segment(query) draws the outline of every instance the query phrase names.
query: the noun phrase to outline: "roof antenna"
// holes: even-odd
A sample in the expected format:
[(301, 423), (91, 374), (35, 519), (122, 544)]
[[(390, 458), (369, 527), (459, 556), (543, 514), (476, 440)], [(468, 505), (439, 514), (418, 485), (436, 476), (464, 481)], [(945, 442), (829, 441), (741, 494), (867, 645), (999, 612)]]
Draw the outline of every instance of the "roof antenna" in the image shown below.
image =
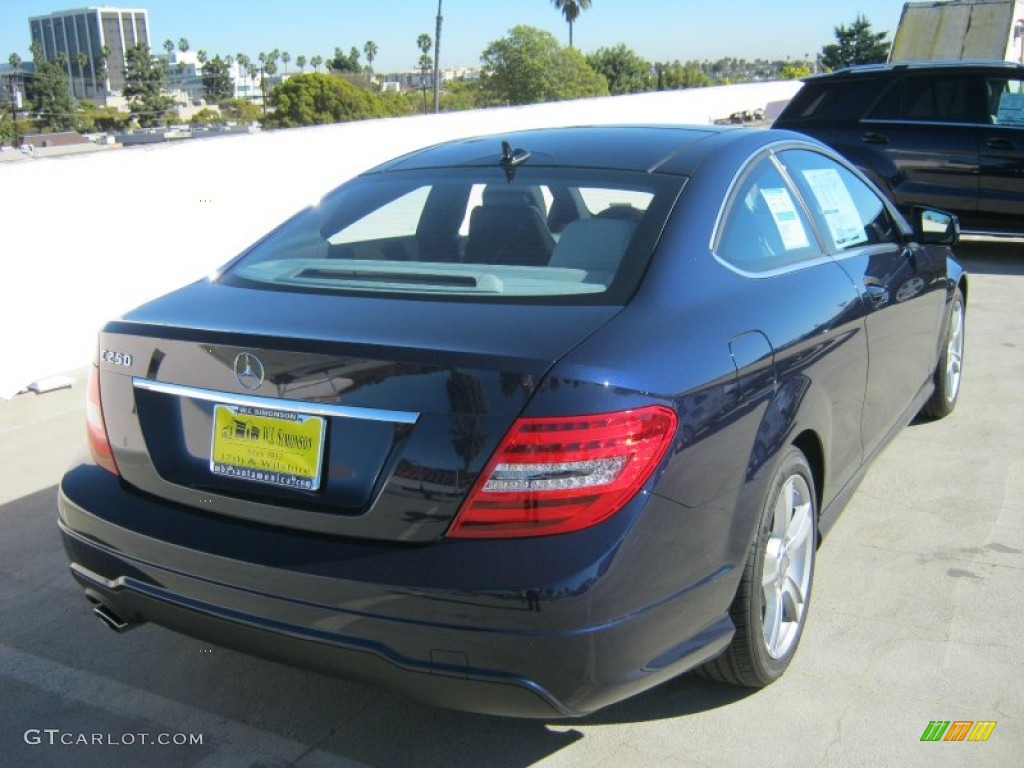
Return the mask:
[(531, 155), (529, 151), (519, 148), (513, 149), (511, 145), (508, 141), (502, 140), (502, 155), (500, 163), (505, 169), (508, 182), (512, 183), (514, 179), (517, 167), (528, 159)]

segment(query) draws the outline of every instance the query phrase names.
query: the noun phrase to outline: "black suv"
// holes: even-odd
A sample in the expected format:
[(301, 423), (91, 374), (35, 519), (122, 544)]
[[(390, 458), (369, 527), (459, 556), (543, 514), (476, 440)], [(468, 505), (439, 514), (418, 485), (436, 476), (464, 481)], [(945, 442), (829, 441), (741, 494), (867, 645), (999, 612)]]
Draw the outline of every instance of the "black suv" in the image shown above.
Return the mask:
[(853, 67), (809, 78), (772, 126), (796, 130), (824, 141), (857, 165), (905, 211), (916, 204), (956, 212), (965, 231), (998, 234), (1024, 234), (1024, 65), (997, 61), (934, 61)]

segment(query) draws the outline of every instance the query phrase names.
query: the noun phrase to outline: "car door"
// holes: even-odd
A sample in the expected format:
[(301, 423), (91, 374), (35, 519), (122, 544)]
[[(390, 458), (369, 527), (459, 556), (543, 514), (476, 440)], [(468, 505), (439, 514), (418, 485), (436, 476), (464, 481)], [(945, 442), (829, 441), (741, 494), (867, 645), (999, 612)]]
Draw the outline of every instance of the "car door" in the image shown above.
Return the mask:
[(911, 204), (924, 205), (954, 212), (967, 220), (974, 216), (977, 206), (979, 158), (977, 140), (978, 123), (983, 113), (976, 75), (960, 72), (940, 72), (907, 75), (897, 80), (861, 120), (862, 149), (876, 158), (871, 165), (877, 183), (888, 190), (897, 204), (904, 208)]
[(978, 139), (980, 162), (978, 214), (977, 228), (998, 230), (1013, 229), (1019, 230), (1024, 209), (1024, 75), (995, 73), (984, 77), (984, 93), (988, 101), (988, 120), (980, 125)]
[(933, 373), (936, 335), (942, 314), (945, 263), (908, 239), (880, 195), (847, 167), (820, 153), (804, 150), (787, 150), (779, 156), (807, 202), (816, 223), (831, 252), (860, 290), (866, 310), (865, 324), (868, 340), (868, 374), (861, 428), (866, 454), (878, 447), (893, 427), (901, 425), (916, 397)]

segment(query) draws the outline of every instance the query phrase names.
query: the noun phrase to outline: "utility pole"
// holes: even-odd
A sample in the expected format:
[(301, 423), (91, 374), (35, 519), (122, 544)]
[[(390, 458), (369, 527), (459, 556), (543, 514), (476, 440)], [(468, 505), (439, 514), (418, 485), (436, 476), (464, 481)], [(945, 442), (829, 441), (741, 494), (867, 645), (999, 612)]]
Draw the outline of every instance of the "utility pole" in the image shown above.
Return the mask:
[(440, 90), (439, 73), (439, 56), (441, 33), (443, 19), (442, 14), (442, 0), (438, 1), (438, 11), (436, 19), (435, 48), (433, 75), (434, 103), (434, 112), (439, 114), (439, 94)]

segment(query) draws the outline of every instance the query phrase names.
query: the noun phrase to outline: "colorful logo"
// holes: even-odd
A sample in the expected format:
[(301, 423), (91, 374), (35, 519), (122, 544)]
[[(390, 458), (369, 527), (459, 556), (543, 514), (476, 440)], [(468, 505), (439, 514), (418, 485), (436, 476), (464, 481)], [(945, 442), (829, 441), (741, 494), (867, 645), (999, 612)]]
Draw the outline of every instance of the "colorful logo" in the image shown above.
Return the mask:
[(936, 742), (934, 741), (987, 741), (991, 735), (997, 723), (996, 721), (930, 721), (919, 741)]

